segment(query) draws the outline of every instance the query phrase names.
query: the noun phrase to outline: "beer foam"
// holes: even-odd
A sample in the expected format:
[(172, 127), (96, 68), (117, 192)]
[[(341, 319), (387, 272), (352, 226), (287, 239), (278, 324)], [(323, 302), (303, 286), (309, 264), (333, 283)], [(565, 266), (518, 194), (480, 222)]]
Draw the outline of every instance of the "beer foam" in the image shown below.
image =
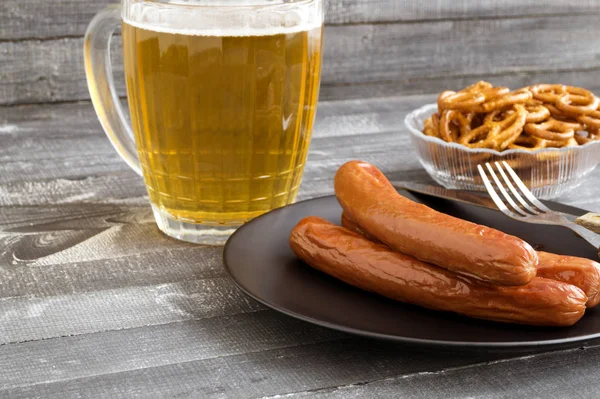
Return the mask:
[(323, 23), (322, 0), (165, 0), (159, 1), (125, 0), (123, 4), (122, 16), (125, 23), (146, 30), (176, 34), (202, 36), (263, 36), (292, 33), (305, 31), (320, 27)]

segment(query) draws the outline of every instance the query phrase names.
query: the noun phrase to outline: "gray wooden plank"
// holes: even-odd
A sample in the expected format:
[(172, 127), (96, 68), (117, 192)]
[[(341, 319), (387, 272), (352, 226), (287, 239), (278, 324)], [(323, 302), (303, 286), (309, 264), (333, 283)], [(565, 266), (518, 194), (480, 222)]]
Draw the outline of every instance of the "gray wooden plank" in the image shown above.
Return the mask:
[(81, 260), (76, 262), (24, 267), (3, 267), (0, 271), (2, 282), (0, 289), (0, 298), (15, 298), (19, 297), (36, 298), (75, 295), (83, 295), (90, 292), (121, 289), (132, 287), (154, 287), (159, 285), (177, 283), (193, 280), (208, 279), (227, 276), (221, 262), (222, 248), (197, 247), (192, 249), (173, 249), (168, 246), (162, 246), (158, 250), (134, 255), (96, 260)]
[[(0, 179), (11, 183), (0, 184), (0, 206), (31, 206), (58, 203), (117, 203), (142, 206), (147, 203), (143, 182), (118, 157), (102, 132), (89, 103), (56, 105), (8, 107), (0, 108), (0, 131), (8, 132), (2, 135), (4, 146), (0, 146), (0, 159), (10, 160), (17, 148), (20, 167), (13, 168), (10, 163), (0, 163)], [(413, 109), (434, 100), (435, 96), (422, 95), (320, 102), (303, 185), (299, 197), (303, 199), (332, 193), (331, 179), (337, 167), (347, 160), (358, 158), (375, 163), (394, 179), (403, 180), (408, 176), (423, 181), (430, 181), (422, 170), (412, 151), (403, 123), (404, 115)], [(598, 209), (595, 199), (599, 195), (600, 185), (586, 183), (575, 193), (569, 193), (563, 197), (566, 202), (592, 210)], [(79, 148), (88, 148), (87, 156), (94, 152), (107, 161), (89, 165), (86, 157), (78, 157)], [(600, 170), (596, 170), (589, 182), (597, 181)], [(70, 144), (69, 137), (82, 144), (78, 147)], [(347, 146), (339, 147), (339, 140), (347, 140)], [(52, 145), (53, 151), (39, 151)], [(73, 167), (74, 159), (79, 159), (78, 167)]]
[[(267, 395), (284, 395), (289, 393), (350, 384), (361, 384), (371, 381), (405, 374), (440, 371), (507, 357), (501, 354), (465, 354), (419, 353), (404, 347), (379, 341), (359, 339), (344, 339), (331, 342), (325, 342), (225, 356), (154, 367), (150, 364), (146, 367), (133, 370), (53, 382), (40, 381), (32, 385), (0, 390), (1, 395), (15, 397), (41, 397), (48, 398), (87, 397), (91, 398), (148, 396), (157, 397), (255, 398)], [(65, 369), (64, 362), (58, 366)]]
[[(119, 179), (126, 178), (125, 187), (117, 186), (119, 191), (132, 188), (131, 183), (135, 178), (133, 174), (127, 174), (128, 168), (120, 159), (104, 135), (90, 103), (78, 103), (61, 105), (8, 107), (0, 108), (0, 130), (2, 134), (3, 145), (0, 149), (0, 183), (3, 187), (5, 205), (9, 204), (7, 197), (18, 199), (19, 189), (36, 191), (39, 198), (21, 198), (20, 204), (24, 205), (33, 201), (44, 201), (44, 197), (39, 189), (29, 187), (33, 182), (48, 179), (63, 179), (54, 191), (66, 193), (68, 186), (88, 186), (90, 182), (85, 180), (89, 175), (92, 180), (105, 174), (111, 185), (117, 183)], [(420, 97), (416, 96), (411, 98), (358, 102), (320, 102), (314, 134), (315, 140), (324, 137), (379, 133), (397, 129), (403, 125), (403, 115), (421, 104), (433, 101), (433, 96)], [(10, 184), (26, 182), (27, 187)], [(134, 186), (139, 190), (143, 187), (141, 183)], [(143, 189), (138, 192), (143, 195)]]
[(35, 384), (70, 380), (147, 368), (276, 349), (293, 347), (350, 338), (346, 335), (292, 319), (271, 311), (260, 311), (254, 313), (197, 320), (86, 335), (0, 346), (0, 369), (4, 370), (0, 377), (0, 390)]
[[(326, 2), (326, 23), (333, 24), (429, 20), (446, 19), (487, 18), (533, 16), (567, 14), (599, 13), (599, 4), (593, 0), (588, 0), (573, 2), (565, 2), (561, 0), (550, 0), (545, 2), (542, 8), (536, 0), (519, 1), (515, 0), (505, 0), (490, 2), (473, 2), (466, 0), (455, 1), (447, 0), (433, 0), (421, 2), (417, 5), (410, 1), (382, 0), (340, 0)], [(73, 0), (55, 0), (51, 2), (40, 2), (36, 0), (4, 0), (0, 5), (0, 40), (40, 39), (67, 36), (83, 36), (88, 23), (96, 13), (107, 5), (116, 2), (112, 0), (81, 1)]]
[[(0, 205), (29, 205), (70, 202), (119, 200), (145, 195), (142, 180), (133, 173), (118, 156), (104, 135), (90, 103), (43, 106), (28, 106), (0, 108), (0, 128), (7, 132), (2, 136), (4, 145), (0, 149), (0, 186)], [(322, 138), (335, 137), (337, 141), (344, 136), (374, 134), (395, 131), (403, 126), (403, 118), (411, 109), (433, 100), (432, 96), (385, 99), (369, 101), (320, 102), (314, 134), (312, 157), (325, 160), (327, 155), (317, 149)], [(386, 139), (394, 141), (398, 139), (398, 145), (405, 148), (407, 137), (389, 134)], [(308, 173), (317, 167), (310, 158)]]
[[(75, 221), (82, 226), (69, 228), (63, 224), (51, 224), (40, 223), (25, 229), (9, 229), (0, 236), (3, 252), (0, 258), (6, 267), (13, 267), (21, 265), (40, 266), (55, 264), (106, 259), (113, 259), (130, 255), (136, 255), (159, 250), (164, 248), (193, 250), (193, 245), (172, 239), (159, 232), (154, 223), (153, 217), (148, 206), (143, 207), (135, 207), (116, 215), (96, 216), (100, 219), (95, 227), (94, 220)], [(32, 230), (39, 227), (39, 231)]]
[[(600, 66), (594, 51), (587, 43), (578, 44), (579, 35), (593, 34), (596, 17), (588, 16), (550, 17), (513, 19), (460, 21), (437, 21), (414, 24), (396, 24), (345, 26), (333, 27), (326, 31), (327, 36), (324, 54), (324, 66), (323, 79), (325, 83), (344, 84), (366, 82), (423, 79), (442, 76), (456, 76), (498, 73), (596, 68)], [(571, 52), (579, 54), (572, 59)]]
[[(522, 357), (517, 359), (499, 360), (447, 370), (404, 375), (360, 385), (351, 385), (286, 395), (290, 398), (340, 398), (349, 399), (369, 397), (374, 398), (402, 397), (407, 398), (479, 398), (483, 399), (542, 398), (552, 399), (573, 398), (597, 398), (600, 391), (600, 383), (598, 379), (597, 365), (600, 360), (600, 347), (594, 347)], [(273, 399), (278, 396), (272, 396), (264, 399)]]
[[(600, 26), (596, 23), (597, 15), (563, 16), (553, 17), (448, 21), (365, 25), (344, 25), (327, 27), (324, 53), (323, 90), (325, 94), (330, 85), (343, 85), (374, 82), (406, 82), (408, 88), (418, 86), (418, 81), (442, 77), (481, 76), (527, 72), (576, 71), (582, 72), (600, 69)], [(81, 37), (41, 41), (0, 42), (0, 54), (6, 54), (0, 74), (0, 104), (53, 102), (89, 99), (84, 75)], [(115, 38), (115, 73), (119, 94), (124, 95), (123, 74), (119, 38)], [(403, 94), (403, 84), (397, 84), (398, 94)]]
[(414, 21), (450, 19), (483, 18), (492, 18), (574, 14), (597, 13), (599, 4), (591, 0), (568, 3), (560, 0), (552, 0), (544, 3), (543, 8), (538, 1), (519, 1), (513, 0), (481, 1), (475, 2), (467, 0), (429, 0), (420, 2), (391, 0), (342, 0), (338, 1), (329, 1), (327, 9), (329, 22), (339, 24), (373, 22)]
[[(228, 276), (148, 286), (137, 286), (40, 298), (34, 297), (12, 297), (0, 299), (0, 344), (29, 341), (123, 329), (252, 312), (264, 309), (261, 305), (249, 298), (237, 288)], [(211, 262), (219, 262), (213, 258)]]
[[(126, 169), (121, 172), (102, 173), (81, 177), (80, 173), (86, 169), (73, 169), (67, 164), (59, 164), (55, 161), (45, 169), (41, 169), (35, 173), (53, 174), (57, 177), (49, 177), (39, 180), (22, 181), (4, 184), (0, 184), (0, 206), (17, 206), (46, 205), (79, 202), (110, 203), (140, 205), (147, 204), (146, 189), (140, 176), (130, 170), (123, 161), (113, 164), (115, 168)], [(110, 165), (100, 165), (101, 170), (107, 169)]]
[(485, 80), (497, 85), (507, 86), (513, 88), (518, 88), (538, 83), (558, 82), (569, 85), (584, 87), (600, 94), (600, 83), (597, 78), (600, 74), (600, 68), (592, 68), (588, 70), (571, 71), (567, 70), (522, 72), (512, 72), (493, 74), (475, 75), (467, 74), (463, 76), (443, 76), (425, 79), (417, 79), (413, 78), (379, 82), (360, 82), (345, 84), (323, 84), (320, 96), (321, 101), (348, 99), (364, 99), (376, 97), (391, 97), (400, 95), (407, 95), (427, 93), (439, 93), (445, 90), (455, 90), (466, 87), (478, 80)]

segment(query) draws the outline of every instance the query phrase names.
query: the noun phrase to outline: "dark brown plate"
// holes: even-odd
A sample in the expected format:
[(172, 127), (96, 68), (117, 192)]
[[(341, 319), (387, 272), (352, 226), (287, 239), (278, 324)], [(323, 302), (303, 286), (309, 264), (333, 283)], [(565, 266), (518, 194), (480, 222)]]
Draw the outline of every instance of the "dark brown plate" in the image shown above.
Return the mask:
[[(397, 302), (357, 289), (313, 269), (297, 259), (290, 249), (288, 239), (291, 230), (302, 218), (312, 215), (319, 216), (339, 224), (341, 210), (334, 196), (330, 196), (302, 202), (270, 212), (241, 227), (226, 244), (224, 254), (226, 268), (237, 285), (250, 296), (267, 306), (290, 316), (325, 327), (353, 334), (446, 350), (536, 351), (559, 347), (577, 346), (600, 337), (600, 309), (587, 311), (585, 316), (575, 326), (566, 328), (545, 328), (503, 324), (472, 319), (448, 313), (433, 311)], [(552, 252), (596, 259), (596, 250), (569, 230), (559, 227), (528, 224), (511, 220), (499, 212), (466, 204), (420, 196), (401, 191), (402, 195), (446, 213), (481, 224), (490, 226), (525, 239), (536, 248)], [(585, 214), (583, 210), (555, 203), (546, 203), (553, 209), (578, 215)]]

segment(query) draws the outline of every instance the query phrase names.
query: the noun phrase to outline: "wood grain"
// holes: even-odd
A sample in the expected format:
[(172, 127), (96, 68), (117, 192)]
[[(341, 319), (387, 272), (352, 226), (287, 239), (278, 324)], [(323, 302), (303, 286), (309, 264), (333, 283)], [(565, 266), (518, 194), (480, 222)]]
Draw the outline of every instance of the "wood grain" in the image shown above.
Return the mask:
[[(202, 328), (198, 326), (199, 337), (194, 338), (190, 331), (180, 345), (184, 347), (189, 339), (193, 341), (190, 354), (181, 354), (182, 349), (171, 350), (173, 343), (166, 344), (165, 351), (172, 351), (174, 359), (181, 358), (189, 360), (160, 366), (160, 360), (168, 364), (168, 354), (161, 351), (160, 339), (156, 340), (158, 348), (148, 344), (151, 334), (146, 335), (138, 344), (140, 349), (126, 349), (131, 355), (130, 371), (112, 370), (92, 360), (89, 372), (83, 366), (76, 370), (76, 364), (67, 364), (66, 360), (85, 360), (89, 355), (77, 356), (78, 351), (85, 353), (86, 349), (83, 345), (75, 345), (75, 349), (57, 359), (59, 368), (49, 381), (44, 379), (48, 372), (44, 372), (35, 385), (26, 384), (22, 387), (9, 388), (17, 384), (13, 381), (0, 394), (13, 397), (26, 397), (37, 395), (46, 398), (62, 398), (76, 393), (85, 398), (149, 396), (156, 397), (251, 398), (314, 390), (319, 388), (350, 384), (362, 384), (368, 381), (406, 374), (440, 371), (507, 357), (500, 354), (463, 355), (416, 352), (401, 346), (378, 341), (355, 339), (344, 339), (331, 342), (320, 342), (317, 334), (312, 339), (318, 342), (297, 346), (298, 341), (308, 341), (312, 338), (303, 338), (301, 332), (315, 334), (304, 328), (289, 337), (265, 338), (256, 326), (251, 327), (247, 336), (242, 329), (237, 329), (242, 335), (235, 338), (227, 338), (211, 337), (217, 346), (222, 348), (223, 356), (214, 356), (215, 351), (196, 342), (204, 336)], [(257, 342), (243, 344), (255, 346), (256, 351), (227, 355), (237, 350), (221, 347), (223, 341), (240, 343), (245, 337)], [(117, 351), (119, 343), (107, 341), (106, 354), (101, 355), (101, 360), (113, 354), (119, 358), (115, 362), (120, 366), (125, 362)], [(154, 354), (142, 356), (142, 359), (151, 359), (149, 363), (135, 362), (139, 352), (145, 346)], [(295, 343), (292, 347), (277, 348), (273, 341), (286, 344)], [(25, 379), (40, 367), (33, 361), (33, 370), (26, 372)], [(176, 339), (186, 333), (179, 332), (172, 335)], [(213, 354), (202, 360), (202, 355), (208, 352)], [(63, 377), (61, 370), (69, 370)], [(91, 374), (88, 378), (80, 375)], [(288, 325), (298, 325), (290, 321)], [(270, 344), (273, 349), (265, 349)], [(191, 360), (196, 356), (201, 360)], [(286, 327), (278, 329), (288, 331)]]
[[(133, 174), (115, 174), (127, 167), (120, 160), (110, 161), (114, 151), (103, 135), (89, 104), (65, 104), (42, 107), (28, 106), (4, 109), (0, 115), (8, 147), (0, 149), (0, 159), (6, 160), (3, 178), (12, 183), (0, 185), (0, 200), (5, 206), (0, 208), (0, 277), (4, 283), (0, 286), (0, 314), (5, 311), (4, 322), (0, 328), (0, 342), (58, 337), (66, 332), (73, 335), (158, 324), (251, 311), (255, 307), (215, 299), (228, 297), (236, 292), (221, 270), (220, 250), (195, 246), (169, 239), (158, 232), (151, 216), (141, 179)], [(345, 161), (358, 158), (377, 164), (391, 179), (429, 181), (414, 154), (402, 122), (405, 114), (415, 107), (433, 100), (433, 96), (400, 97), (326, 102), (321, 103), (300, 198), (310, 198), (333, 193), (332, 178), (337, 168)], [(600, 185), (588, 184), (566, 197), (568, 202), (576, 205), (589, 204), (592, 211), (600, 210), (595, 200), (600, 192)], [(97, 175), (91, 178), (76, 178), (91, 172), (85, 169), (73, 170), (73, 155), (87, 147), (91, 150), (81, 156), (82, 164), (94, 152), (107, 161), (98, 164)], [(156, 307), (154, 303), (164, 290), (177, 293), (177, 297), (200, 308), (192, 315), (175, 307)], [(26, 174), (26, 168), (10, 169), (11, 153), (20, 148), (22, 152), (14, 159), (28, 163), (37, 174)], [(215, 301), (214, 308), (203, 306), (209, 294)], [(41, 164), (48, 166), (40, 171), (35, 168)], [(600, 177), (598, 170), (589, 182)], [(103, 302), (106, 295), (111, 298), (107, 304)], [(51, 151), (43, 151), (47, 146), (53, 146)], [(115, 316), (111, 308), (120, 309)], [(244, 299), (236, 293), (236, 301)], [(85, 312), (88, 307), (98, 311)]]
[[(79, 379), (98, 375), (118, 373), (144, 368), (155, 367), (277, 349), (295, 347), (349, 338), (349, 336), (295, 320), (270, 311), (259, 311), (255, 313), (179, 322), (162, 325), (69, 337), (58, 340), (28, 342), (0, 347), (0, 366), (3, 371), (0, 389), (12, 388), (35, 383)], [(48, 363), (55, 365), (49, 369)]]
[[(582, 0), (575, 2), (565, 2), (561, 0), (546, 0), (542, 8), (536, 0), (519, 1), (515, 0), (505, 0), (490, 2), (474, 2), (467, 0), (433, 0), (417, 3), (409, 1), (385, 0), (339, 0), (326, 2), (326, 20), (328, 24), (366, 23), (450, 19), (511, 17), (599, 13), (600, 6), (593, 0)], [(110, 0), (85, 1), (81, 0), (57, 0), (40, 2), (36, 0), (4, 0), (0, 5), (0, 39), (6, 40), (41, 39), (68, 36), (83, 36), (88, 23), (99, 10), (116, 1)]]
[[(584, 348), (507, 360), (497, 360), (471, 366), (461, 367), (435, 372), (409, 374), (364, 384), (323, 389), (319, 391), (303, 392), (286, 396), (290, 398), (335, 398), (354, 399), (369, 397), (382, 397), (405, 396), (420, 399), (436, 397), (459, 398), (511, 398), (518, 397), (558, 399), (563, 398), (593, 398), (598, 396), (597, 374), (594, 370), (600, 358), (600, 347)], [(274, 395), (262, 399), (275, 399)]]
[[(377, 83), (388, 82), (398, 96), (419, 88), (421, 93), (439, 91), (440, 79), (436, 85), (418, 82), (441, 78), (459, 78), (467, 76), (474, 80), (492, 75), (507, 76), (514, 74), (543, 72), (547, 76), (554, 71), (568, 72), (575, 83), (585, 83), (593, 80), (588, 74), (597, 76), (600, 65), (600, 26), (595, 15), (449, 21), (427, 21), (419, 23), (403, 23), (368, 25), (344, 25), (327, 27), (324, 53), (323, 88), (324, 98), (332, 98), (328, 91), (331, 86)], [(85, 80), (82, 55), (83, 41), (80, 37), (50, 40), (15, 42), (0, 42), (0, 54), (5, 54), (0, 76), (0, 104), (57, 102), (89, 99)], [(115, 40), (114, 63), (117, 89), (120, 95), (125, 95), (120, 45), (118, 36)]]
[[(263, 310), (262, 306), (248, 297), (235, 286), (229, 277), (217, 277), (198, 280), (188, 280), (184, 282), (162, 284), (150, 286), (133, 286), (125, 288), (40, 298), (34, 297), (18, 297), (4, 298), (0, 303), (0, 344), (21, 342), (131, 328), (246, 313)], [(220, 258), (210, 260), (219, 263)]]
[[(0, 130), (4, 146), (0, 146), (0, 201), (0, 216), (3, 211), (2, 206), (30, 206), (60, 203), (111, 203), (142, 207), (147, 203), (143, 181), (122, 162), (104, 135), (89, 103), (38, 106), (0, 107)], [(420, 95), (357, 100), (325, 101), (320, 103), (303, 184), (299, 200), (333, 193), (331, 179), (338, 166), (350, 159), (362, 159), (376, 164), (393, 179), (401, 180), (412, 179), (427, 182), (431, 181), (421, 167), (412, 151), (410, 141), (403, 124), (404, 116), (413, 109), (434, 100), (434, 95)], [(600, 170), (596, 170), (590, 180), (575, 191), (564, 195), (561, 200), (594, 212), (600, 211), (599, 205), (595, 199), (600, 193), (600, 186), (592, 183), (600, 174)], [(340, 140), (347, 139), (347, 145), (340, 147)]]
[[(221, 262), (221, 248), (202, 247), (175, 241), (160, 234), (153, 223), (141, 179), (127, 169), (103, 134), (89, 103), (0, 108), (0, 281), (0, 397), (131, 397), (135, 396), (234, 397), (320, 396), (325, 397), (432, 397), (445, 392), (448, 397), (538, 395), (553, 397), (579, 389), (583, 396), (593, 396), (599, 389), (593, 370), (600, 356), (599, 347), (518, 358), (500, 354), (457, 355), (438, 353), (422, 353), (396, 345), (350, 337), (287, 318), (263, 307), (242, 294), (225, 274)], [(429, 181), (413, 152), (402, 121), (407, 112), (434, 99), (430, 94), (321, 102), (300, 199), (333, 193), (331, 181), (336, 169), (346, 160), (360, 158), (376, 164), (393, 179)], [(560, 200), (600, 212), (600, 169), (581, 187)]]
[(378, 82), (360, 82), (345, 84), (324, 84), (320, 94), (320, 101), (333, 101), (343, 99), (364, 99), (376, 97), (392, 97), (400, 94), (405, 95), (428, 93), (438, 93), (450, 89), (454, 90), (466, 87), (479, 80), (489, 81), (495, 85), (501, 85), (516, 89), (522, 87), (538, 83), (559, 82), (569, 85), (584, 87), (600, 95), (600, 82), (597, 78), (600, 74), (600, 68), (592, 68), (587, 70), (530, 71), (492, 73), (488, 74), (476, 75), (467, 74), (462, 76), (441, 76), (424, 79), (412, 78)]
[[(0, 204), (20, 206), (75, 201), (96, 202), (109, 200), (118, 202), (124, 198), (145, 195), (142, 181), (120, 159), (104, 135), (90, 103), (46, 106), (28, 106), (0, 108), (0, 131), (6, 131), (2, 136), (4, 146), (0, 146)], [(313, 175), (317, 178), (329, 178), (333, 175), (318, 173), (322, 162), (329, 162), (331, 170), (350, 155), (360, 156), (360, 148), (364, 145), (359, 137), (352, 139), (351, 153), (336, 155), (336, 141), (346, 136), (385, 134), (378, 139), (370, 139), (376, 152), (387, 151), (386, 145), (404, 152), (409, 147), (408, 138), (403, 127), (403, 117), (414, 108), (434, 100), (433, 96), (414, 96), (368, 101), (322, 102), (319, 106), (310, 161), (306, 175)], [(416, 158), (411, 157), (413, 167), (419, 168)], [(319, 141), (323, 141), (323, 148), (317, 149)], [(36, 195), (25, 195), (32, 192)]]

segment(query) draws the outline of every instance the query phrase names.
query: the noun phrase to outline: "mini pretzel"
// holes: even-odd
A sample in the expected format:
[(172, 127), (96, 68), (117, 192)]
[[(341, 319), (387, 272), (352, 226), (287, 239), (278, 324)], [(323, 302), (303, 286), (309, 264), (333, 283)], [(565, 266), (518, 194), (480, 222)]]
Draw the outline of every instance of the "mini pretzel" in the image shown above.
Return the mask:
[(563, 141), (556, 141), (546, 140), (546, 148), (558, 148), (571, 147), (578, 146), (578, 143), (574, 136), (573, 138)]
[(550, 112), (552, 118), (563, 121), (572, 121), (573, 117), (567, 114), (560, 110), (553, 104), (549, 104), (545, 103), (544, 105)]
[[(515, 104), (512, 111), (499, 114), (485, 121), (482, 126), (472, 130), (469, 134), (463, 135), (459, 138), (459, 143), (474, 148), (488, 148), (500, 150), (506, 149), (511, 144), (512, 144), (521, 133), (526, 119), (527, 113), (523, 105)], [(498, 116), (503, 119), (497, 120)]]
[(559, 84), (539, 84), (537, 85), (530, 86), (527, 88), (532, 94), (534, 99), (539, 100), (545, 103), (555, 103), (558, 99), (560, 95), (566, 93), (566, 86)]
[(575, 125), (551, 118), (545, 122), (537, 123), (529, 123), (525, 125), (524, 129), (529, 135), (543, 139), (553, 141), (567, 141), (574, 137), (574, 136), (577, 125)]
[(546, 140), (531, 136), (527, 135), (520, 135), (513, 143), (508, 146), (509, 149), (513, 149), (534, 150), (546, 148)]
[(505, 119), (511, 114), (514, 113), (514, 110), (496, 110), (486, 114), (483, 120), (483, 124), (498, 122), (499, 122)]
[(592, 141), (600, 139), (600, 136), (598, 130), (591, 130), (593, 131), (585, 132), (587, 134), (580, 134), (581, 132), (577, 133), (574, 137), (577, 142), (579, 145), (583, 145), (588, 143)]
[(481, 91), (483, 90), (492, 88), (494, 86), (490, 83), (485, 81), (478, 81), (478, 82), (462, 90), (463, 91)]
[(576, 118), (578, 122), (579, 122), (589, 127), (596, 129), (600, 129), (600, 109), (591, 112), (585, 115), (581, 115)]
[(533, 150), (553, 147), (557, 148), (584, 145), (595, 140), (600, 140), (600, 99), (589, 91), (582, 88), (557, 84), (538, 84), (511, 92), (507, 87), (494, 87), (491, 83), (480, 81), (458, 92), (444, 91), (438, 98), (438, 112), (427, 119), (423, 130), (424, 134), (473, 148), (488, 148), (501, 151), (507, 149)]
[(441, 113), (439, 124), (439, 131), (440, 137), (444, 140), (448, 142), (456, 142), (460, 134), (460, 128), (453, 122), (459, 112), (452, 110), (446, 110)]
[(547, 107), (546, 107), (541, 103), (534, 100), (536, 102), (530, 102), (524, 105), (526, 110), (528, 113), (526, 123), (536, 123), (544, 121), (550, 117), (550, 112)]
[(471, 129), (471, 125), (474, 115), (473, 113), (464, 114), (458, 111), (452, 110), (447, 110), (442, 112), (439, 124), (439, 135), (445, 140), (449, 142), (456, 142), (460, 135), (468, 134)]
[(434, 137), (440, 137), (439, 132), (439, 115), (440, 114), (436, 113), (431, 116), (425, 120), (424, 125), (424, 129), (423, 131), (426, 135)]
[(588, 114), (596, 111), (600, 104), (600, 100), (594, 94), (587, 90), (576, 87), (567, 86), (566, 92), (557, 99), (555, 104), (557, 108), (567, 115), (577, 116), (583, 114)]
[(503, 96), (509, 93), (510, 93), (510, 89), (507, 87), (492, 87), (488, 88), (483, 88), (476, 91), (484, 95), (486, 99), (486, 102), (493, 99)]
[(458, 92), (446, 91), (441, 93), (438, 99), (438, 108), (441, 110), (457, 110), (470, 112), (478, 105), (485, 101), (485, 96), (477, 91), (464, 91)]
[(459, 126), (461, 136), (462, 135), (467, 134), (471, 131), (473, 122), (475, 117), (475, 113), (462, 113), (458, 112), (457, 115), (455, 119), (455, 123)]
[(526, 102), (532, 98), (532, 93), (527, 89), (521, 89), (493, 97), (486, 101), (478, 107), (477, 112), (489, 112), (494, 110), (503, 109), (514, 104), (521, 104)]

